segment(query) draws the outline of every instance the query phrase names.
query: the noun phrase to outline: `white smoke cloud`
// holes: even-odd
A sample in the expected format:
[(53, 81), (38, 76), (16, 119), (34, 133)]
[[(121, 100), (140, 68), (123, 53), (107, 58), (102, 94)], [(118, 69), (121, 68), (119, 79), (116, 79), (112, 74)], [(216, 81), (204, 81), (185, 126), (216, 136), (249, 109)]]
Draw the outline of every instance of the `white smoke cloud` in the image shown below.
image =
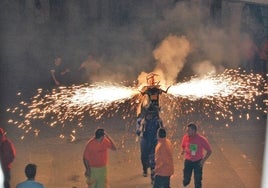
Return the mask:
[(176, 80), (178, 74), (182, 69), (184, 66), (186, 58), (189, 54), (191, 49), (189, 41), (187, 40), (185, 36), (178, 37), (173, 35), (170, 35), (162, 41), (158, 48), (156, 48), (153, 52), (154, 57), (157, 63), (155, 69), (154, 67), (154, 72), (158, 73), (158, 74), (162, 75), (165, 82), (164, 84), (168, 85), (174, 83)]
[[(26, 5), (25, 12), (26, 16), (19, 19), (20, 9), (14, 0), (7, 8), (3, 3), (0, 7), (3, 24), (8, 23), (1, 32), (3, 37), (1, 51), (5, 56), (13, 59), (2, 59), (13, 63), (11, 67), (16, 67), (16, 73), (12, 73), (13, 81), (21, 86), (27, 82), (37, 83), (41, 79), (49, 79), (47, 72), (56, 54), (62, 56), (64, 63), (75, 70), (86, 57), (88, 53), (93, 52), (100, 63), (102, 69), (97, 80), (101, 81), (106, 80), (114, 81), (131, 80), (136, 80), (140, 73), (155, 71), (168, 83), (176, 81), (178, 75), (187, 76), (197, 72), (194, 67), (196, 62), (209, 61), (216, 71), (230, 67), (237, 67), (241, 58), (239, 53), (240, 43), (240, 27), (241, 15), (223, 13), (223, 24), (219, 27), (211, 22), (210, 14), (209, 1), (198, 1), (194, 0), (184, 1), (154, 1), (146, 2), (121, 1), (116, 5), (102, 5), (97, 1), (91, 2), (90, 10), (96, 6), (100, 8), (86, 15), (89, 1), (80, 1), (84, 5), (70, 1), (63, 1), (59, 6), (59, 12), (67, 19), (57, 24), (47, 24), (53, 17), (46, 17), (49, 12), (47, 4), (42, 4), (47, 1), (43, 0), (39, 11), (34, 6)], [(36, 11), (46, 18), (42, 22), (34, 21), (35, 17), (31, 17)], [(234, 8), (241, 11), (242, 6), (236, 2), (235, 8), (231, 3), (224, 7), (225, 11)], [(210, 71), (210, 70), (206, 65), (202, 72)], [(89, 16), (96, 20), (89, 23)], [(100, 10), (105, 11), (99, 15)], [(109, 8), (116, 8), (115, 11)]]
[(217, 72), (215, 67), (211, 62), (207, 60), (208, 61), (204, 61), (196, 63), (192, 65), (192, 68), (196, 75), (201, 76), (203, 76), (209, 74), (215, 74)]

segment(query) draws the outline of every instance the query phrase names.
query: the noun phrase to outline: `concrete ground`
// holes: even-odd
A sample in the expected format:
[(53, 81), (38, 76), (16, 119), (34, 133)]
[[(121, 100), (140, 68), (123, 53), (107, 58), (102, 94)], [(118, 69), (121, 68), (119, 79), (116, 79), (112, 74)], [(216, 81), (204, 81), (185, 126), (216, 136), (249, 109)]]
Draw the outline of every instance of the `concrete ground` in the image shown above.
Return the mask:
[[(264, 121), (255, 122), (245, 121), (240, 121), (229, 127), (207, 125), (201, 122), (200, 133), (206, 135), (212, 145), (213, 153), (204, 166), (203, 183), (203, 188), (258, 188), (261, 184), (261, 177), (266, 125)], [(8, 126), (8, 137), (14, 142), (17, 152), (17, 156), (12, 168), (12, 179), (11, 183), (13, 188), (19, 182), (25, 180), (24, 171), (25, 165), (30, 162), (38, 164), (38, 172), (36, 180), (41, 182), (48, 188), (86, 188), (84, 173), (84, 167), (82, 161), (82, 154), (88, 138), (92, 136), (96, 127), (92, 125), (83, 128), (77, 134), (77, 140), (73, 142), (67, 139), (62, 139), (55, 135), (55, 128), (44, 128), (37, 137), (26, 134), (23, 140), (21, 140), (21, 130), (13, 126)], [(139, 148), (139, 144), (134, 132), (134, 127), (127, 127), (122, 124), (122, 121), (115, 121), (108, 125), (103, 126), (114, 139), (118, 146), (118, 150), (114, 152), (110, 151), (109, 168), (109, 184), (111, 188), (148, 188), (152, 187), (149, 177), (142, 177)], [(183, 133), (181, 124), (177, 126), (168, 128), (169, 137), (174, 144), (174, 157), (175, 173), (171, 179), (171, 187), (181, 187), (183, 162), (182, 160), (178, 159), (180, 139)], [(191, 181), (190, 188), (194, 187)]]

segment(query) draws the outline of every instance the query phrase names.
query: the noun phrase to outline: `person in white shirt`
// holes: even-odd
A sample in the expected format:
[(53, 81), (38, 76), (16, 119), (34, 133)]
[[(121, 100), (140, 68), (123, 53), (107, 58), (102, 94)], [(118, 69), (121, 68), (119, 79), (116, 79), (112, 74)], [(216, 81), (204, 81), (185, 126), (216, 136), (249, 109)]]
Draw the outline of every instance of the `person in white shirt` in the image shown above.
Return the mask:
[(35, 181), (36, 172), (37, 166), (34, 164), (27, 164), (25, 168), (25, 174), (27, 178), (28, 179), (24, 181), (18, 184), (17, 184), (16, 188), (44, 188), (43, 184), (40, 183)]

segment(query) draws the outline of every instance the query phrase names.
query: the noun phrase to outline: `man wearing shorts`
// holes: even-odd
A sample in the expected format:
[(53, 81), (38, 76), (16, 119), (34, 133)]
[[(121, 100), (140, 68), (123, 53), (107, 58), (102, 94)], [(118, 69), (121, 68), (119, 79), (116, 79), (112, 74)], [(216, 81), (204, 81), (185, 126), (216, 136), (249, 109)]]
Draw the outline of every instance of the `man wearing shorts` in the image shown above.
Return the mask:
[(111, 138), (104, 130), (100, 128), (95, 131), (95, 137), (89, 140), (84, 151), (83, 158), (84, 163), (86, 170), (85, 175), (87, 179), (88, 188), (106, 188), (107, 186), (107, 171), (108, 153), (108, 149), (115, 150), (116, 150), (116, 147), (113, 140)]

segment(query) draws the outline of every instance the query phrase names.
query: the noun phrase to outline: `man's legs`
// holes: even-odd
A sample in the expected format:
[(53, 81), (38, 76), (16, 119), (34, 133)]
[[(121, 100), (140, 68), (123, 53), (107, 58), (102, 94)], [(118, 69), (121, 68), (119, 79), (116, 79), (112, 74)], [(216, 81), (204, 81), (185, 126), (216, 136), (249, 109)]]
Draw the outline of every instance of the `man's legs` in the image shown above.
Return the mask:
[(3, 169), (4, 177), (4, 188), (10, 188), (10, 180), (11, 178), (10, 173), (10, 169)]
[(185, 160), (184, 162), (183, 177), (183, 186), (187, 186), (190, 182), (193, 168), (192, 162), (188, 160)]
[(200, 161), (196, 161), (198, 162), (194, 162), (194, 178), (195, 188), (201, 188), (202, 186), (202, 166), (200, 165)]
[(155, 149), (157, 142), (153, 143), (152, 143), (150, 147), (149, 158), (149, 163), (151, 171), (151, 178), (152, 184), (154, 183), (155, 173)]
[(106, 188), (107, 186), (107, 168), (105, 167), (97, 168), (91, 167), (91, 176), (86, 178), (88, 179), (87, 180), (88, 188)]
[(142, 139), (140, 144), (141, 154), (141, 159), (143, 171), (143, 176), (146, 177), (147, 175), (147, 170), (149, 166), (149, 150), (147, 141), (143, 138)]
[(161, 176), (157, 175), (156, 174), (154, 183), (153, 188), (170, 188), (170, 176)]

